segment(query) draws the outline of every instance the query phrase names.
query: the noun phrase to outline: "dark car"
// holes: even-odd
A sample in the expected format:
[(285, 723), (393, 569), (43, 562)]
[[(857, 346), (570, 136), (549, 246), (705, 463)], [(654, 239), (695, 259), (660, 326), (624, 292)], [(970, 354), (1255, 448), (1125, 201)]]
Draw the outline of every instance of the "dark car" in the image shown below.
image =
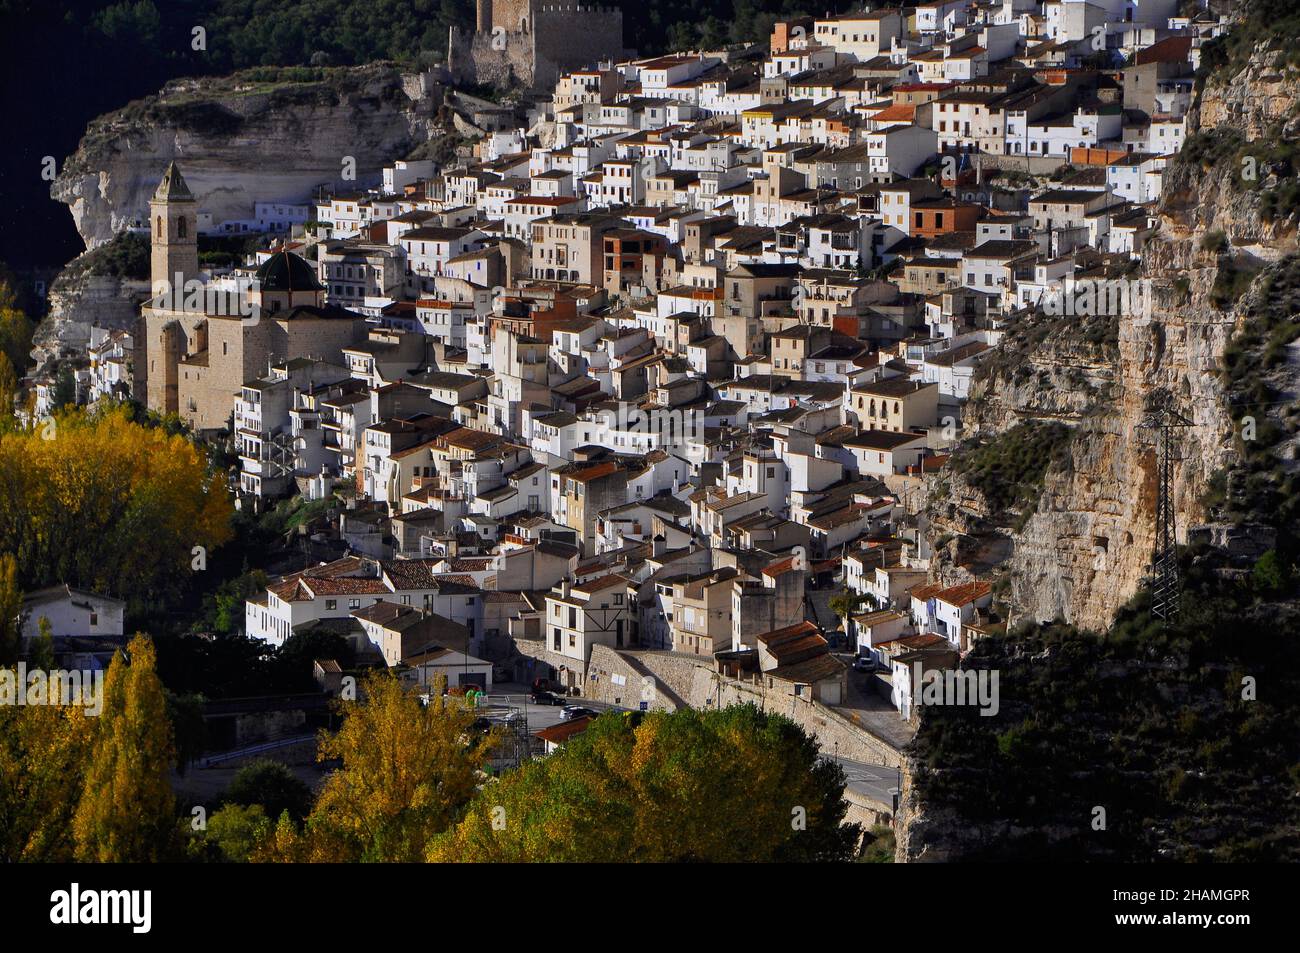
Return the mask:
[(583, 717), (595, 717), (599, 714), (594, 710), (584, 706), (574, 705), (568, 705), (563, 708), (561, 715), (562, 721), (568, 721)]
[(534, 704), (545, 705), (561, 705), (565, 704), (564, 699), (556, 695), (549, 691), (541, 690), (534, 690), (530, 698)]

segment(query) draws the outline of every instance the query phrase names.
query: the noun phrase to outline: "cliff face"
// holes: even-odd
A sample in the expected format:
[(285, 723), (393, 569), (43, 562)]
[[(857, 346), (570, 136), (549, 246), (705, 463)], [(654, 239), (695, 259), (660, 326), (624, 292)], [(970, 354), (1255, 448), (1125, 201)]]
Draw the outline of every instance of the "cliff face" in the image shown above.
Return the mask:
[(443, 130), (436, 117), (443, 87), (413, 80), (387, 64), (346, 69), (266, 71), (169, 83), (160, 93), (95, 120), (51, 187), (52, 198), (67, 204), (88, 247), (106, 242), (126, 226), (147, 219), (148, 202), (168, 161), (178, 160), (201, 211), (212, 214), (214, 222), (251, 217), (254, 201), (304, 201), (322, 184), (349, 185), (341, 179), (345, 156), (354, 158), (357, 177), (373, 176), (383, 164), (402, 157)]
[(111, 275), (97, 275), (85, 270), (68, 269), (50, 286), (48, 314), (37, 327), (33, 342), (32, 356), (38, 367), (44, 367), (51, 361), (70, 356), (84, 356), (89, 346), (92, 326), (134, 332), (140, 306), (148, 298), (149, 282)]
[[(1224, 354), (1250, 303), (1264, 293), (1258, 280), (1247, 289), (1249, 274), (1297, 254), (1295, 216), (1265, 215), (1262, 197), (1275, 182), (1263, 166), (1254, 180), (1242, 181), (1239, 153), (1225, 148), (1205, 162), (1184, 153), (1166, 172), (1157, 234), (1143, 252), (1141, 271), (1129, 277), (1150, 281), (1155, 300), (1148, 315), (1122, 315), (1107, 329), (1105, 319), (1039, 319), (1010, 334), (1003, 345), (1014, 358), (990, 361), (974, 385), (965, 423), (978, 434), (994, 434), (1026, 419), (1064, 421), (1074, 428), (1068, 465), (1049, 468), (1036, 508), (1017, 532), (998, 525), (960, 476), (952, 476), (933, 502), (932, 524), (935, 537), (968, 535), (949, 544), (939, 571), (947, 579), (990, 570), (1005, 576), (1005, 596), (1017, 611), (1044, 621), (1060, 616), (1081, 626), (1102, 629), (1142, 582), (1154, 544), (1155, 460), (1150, 432), (1142, 428), (1149, 396), (1161, 388), (1171, 393), (1192, 425), (1180, 434), (1181, 455), (1174, 491), (1179, 541), (1185, 541), (1189, 527), (1208, 522), (1201, 501), (1215, 472), (1235, 461), (1234, 435), (1221, 374)], [(1229, 74), (1211, 74), (1188, 126), (1213, 141), (1241, 134), (1251, 140), (1285, 141), (1297, 138), (1300, 78), (1279, 52), (1257, 48), (1244, 67)], [(1269, 548), (1267, 533), (1252, 544), (1249, 533), (1236, 533), (1234, 543), (1244, 550)], [(1228, 531), (1220, 525), (1208, 531), (1220, 541)]]

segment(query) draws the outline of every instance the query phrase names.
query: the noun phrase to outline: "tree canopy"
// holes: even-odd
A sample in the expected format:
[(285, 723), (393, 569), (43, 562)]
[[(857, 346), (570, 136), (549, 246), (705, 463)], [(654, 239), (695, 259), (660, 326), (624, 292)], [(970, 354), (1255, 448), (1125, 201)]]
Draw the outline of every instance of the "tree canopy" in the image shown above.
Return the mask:
[(197, 546), (202, 555), (228, 540), (231, 505), (222, 475), (211, 471), (203, 451), (186, 438), (131, 422), (127, 409), (113, 408), (100, 412), (66, 411), (28, 431), (0, 432), (0, 551), (16, 556), (20, 583), (27, 592), (61, 582), (130, 599), (156, 599), (181, 590), (195, 563)]
[(339, 760), (342, 766), (330, 775), (300, 833), (287, 814), (280, 817), (272, 843), (261, 845), (258, 860), (404, 862), (421, 861), (430, 838), (449, 827), (473, 796), (489, 758), (493, 735), (473, 730), (475, 715), (459, 699), (434, 697), (427, 706), (389, 674), (371, 674), (362, 681), (359, 702), (339, 702), (344, 724), (335, 735), (322, 735), (319, 756), (322, 761)]
[(851, 858), (859, 830), (845, 824), (844, 777), (838, 765), (819, 759), (817, 743), (790, 720), (746, 705), (718, 710), (687, 709), (671, 713), (606, 713), (546, 759), (534, 761), (484, 787), (455, 829), (435, 840), (427, 856), (433, 861), (580, 862), (745, 862), (843, 860)]

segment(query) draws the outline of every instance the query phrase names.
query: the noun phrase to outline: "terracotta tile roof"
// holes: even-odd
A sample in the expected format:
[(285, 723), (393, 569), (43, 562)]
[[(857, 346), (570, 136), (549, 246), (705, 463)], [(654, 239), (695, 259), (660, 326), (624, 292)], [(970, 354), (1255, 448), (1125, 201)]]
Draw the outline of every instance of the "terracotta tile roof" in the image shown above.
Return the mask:
[(609, 574), (573, 587), (573, 591), (590, 594), (619, 585), (626, 585), (627, 580), (623, 577), (616, 574)]
[(572, 737), (585, 731), (594, 719), (590, 716), (582, 716), (534, 732), (535, 736), (547, 742), (554, 744), (560, 744)]
[(934, 598), (949, 605), (960, 607), (973, 602), (991, 593), (991, 584), (984, 581), (974, 581), (945, 589), (938, 593)]

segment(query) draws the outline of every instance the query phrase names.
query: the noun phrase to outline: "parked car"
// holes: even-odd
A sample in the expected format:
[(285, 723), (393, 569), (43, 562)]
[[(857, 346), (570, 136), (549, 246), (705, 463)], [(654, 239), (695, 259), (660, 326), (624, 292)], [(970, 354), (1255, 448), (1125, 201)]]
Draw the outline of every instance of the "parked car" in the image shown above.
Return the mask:
[(539, 691), (535, 690), (531, 695), (531, 699), (534, 704), (545, 705), (565, 705), (563, 697), (555, 695), (552, 692), (543, 690)]
[(874, 672), (877, 668), (877, 664), (874, 659), (864, 656), (858, 656), (853, 663), (853, 667), (856, 671), (863, 672)]
[(576, 705), (568, 705), (563, 708), (561, 714), (561, 721), (568, 721), (583, 717), (595, 717), (599, 714), (594, 710), (584, 706)]

